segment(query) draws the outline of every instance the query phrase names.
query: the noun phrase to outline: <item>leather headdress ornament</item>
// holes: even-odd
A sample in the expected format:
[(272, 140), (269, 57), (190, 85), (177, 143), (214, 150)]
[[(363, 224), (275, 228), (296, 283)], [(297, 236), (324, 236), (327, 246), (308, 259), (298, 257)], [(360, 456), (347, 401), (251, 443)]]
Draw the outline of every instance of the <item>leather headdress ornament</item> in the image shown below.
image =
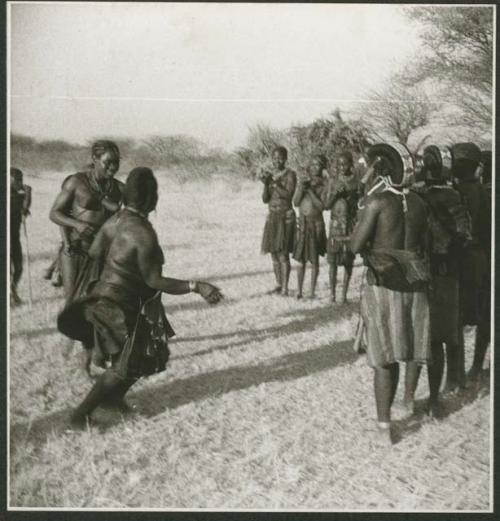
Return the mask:
[(414, 182), (415, 176), (415, 166), (413, 158), (410, 152), (406, 146), (400, 143), (382, 143), (371, 146), (368, 152), (368, 157), (371, 164), (377, 157), (381, 157), (381, 165), (382, 171), (377, 172), (377, 164), (375, 164), (375, 173), (383, 177), (386, 177), (388, 181), (392, 186), (401, 188), (408, 186)]
[(451, 179), (452, 161), (452, 156), (451, 149), (446, 146), (430, 145), (425, 148), (423, 154), (423, 166), (425, 178), (434, 180), (443, 179)]

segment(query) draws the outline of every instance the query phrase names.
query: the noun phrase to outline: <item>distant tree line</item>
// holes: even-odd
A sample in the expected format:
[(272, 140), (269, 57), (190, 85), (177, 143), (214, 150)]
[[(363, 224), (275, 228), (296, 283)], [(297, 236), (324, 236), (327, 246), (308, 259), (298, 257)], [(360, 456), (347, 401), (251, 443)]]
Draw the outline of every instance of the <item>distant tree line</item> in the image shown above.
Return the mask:
[[(156, 135), (139, 140), (104, 136), (116, 142), (121, 152), (120, 172), (127, 172), (135, 166), (146, 165), (157, 171), (165, 170), (176, 176), (180, 182), (197, 177), (203, 177), (226, 172), (234, 168), (234, 156), (222, 150), (209, 148), (191, 136), (181, 135), (164, 136)], [(45, 140), (39, 141), (31, 137), (15, 134), (11, 134), (11, 164), (32, 173), (36, 173), (53, 171), (70, 173), (87, 168), (91, 160), (90, 153), (91, 140), (85, 144), (75, 144), (62, 140)]]
[[(381, 89), (367, 92), (367, 103), (361, 103), (358, 109), (346, 119), (337, 108), (331, 114), (304, 124), (297, 124), (285, 129), (275, 129), (264, 123), (250, 127), (245, 145), (232, 152), (209, 148), (191, 136), (181, 135), (164, 136), (156, 135), (139, 140), (115, 138), (122, 155), (121, 173), (139, 165), (147, 165), (156, 170), (166, 170), (181, 182), (195, 178), (207, 178), (220, 174), (225, 175), (255, 177), (261, 167), (268, 165), (272, 149), (279, 144), (288, 148), (290, 165), (299, 171), (305, 169), (312, 155), (325, 154), (334, 170), (336, 157), (340, 151), (349, 150), (357, 160), (371, 143), (382, 140), (395, 140), (407, 145), (414, 154), (418, 154), (430, 139), (442, 144), (461, 139), (476, 141), (483, 148), (491, 147), (492, 131), (493, 53), (493, 6), (443, 6), (402, 7), (407, 16), (420, 28), (423, 45), (403, 69), (395, 72)], [(29, 137), (13, 134), (11, 138), (11, 163), (32, 172), (47, 171), (76, 171), (89, 163), (89, 144), (72, 144), (62, 140), (38, 141)]]

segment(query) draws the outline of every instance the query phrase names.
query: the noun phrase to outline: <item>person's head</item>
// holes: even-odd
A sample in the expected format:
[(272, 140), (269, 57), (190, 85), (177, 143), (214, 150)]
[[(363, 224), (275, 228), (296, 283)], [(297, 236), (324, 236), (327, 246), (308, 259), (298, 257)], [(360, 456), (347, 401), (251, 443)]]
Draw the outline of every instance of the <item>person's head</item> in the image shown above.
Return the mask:
[(283, 170), (287, 161), (288, 153), (286, 148), (282, 146), (278, 146), (273, 149), (272, 154), (272, 162), (274, 167), (279, 170)]
[(137, 210), (146, 215), (155, 209), (158, 201), (158, 184), (151, 169), (144, 167), (136, 167), (130, 171), (125, 183), (125, 187), (123, 196), (125, 204)]
[(92, 156), (93, 168), (96, 174), (100, 178), (109, 179), (113, 177), (119, 169), (120, 159), (120, 154), (118, 146), (113, 141), (107, 140), (98, 140), (92, 144)]
[(368, 156), (371, 168), (373, 168), (375, 177), (381, 177), (386, 178), (394, 187), (402, 187), (409, 186), (414, 180), (414, 164), (412, 156), (406, 146), (400, 143), (394, 143), (388, 144), (384, 143), (380, 143), (371, 146), (368, 152)]
[(23, 182), (23, 174), (21, 170), (17, 168), (11, 167), (10, 170), (10, 183), (12, 188), (18, 189), (22, 188)]
[(311, 175), (318, 177), (322, 176), (324, 170), (328, 169), (328, 161), (325, 155), (321, 154), (317, 154), (312, 157), (309, 170)]
[(428, 184), (443, 184), (447, 182), (451, 176), (452, 160), (451, 150), (445, 146), (429, 145), (424, 149), (423, 156), (421, 163), (422, 168), (419, 172), (419, 179), (423, 180)]
[(486, 150), (481, 152), (482, 163), (483, 167), (481, 177), (481, 181), (483, 184), (487, 184), (491, 183), (492, 171), (492, 154), (491, 150)]
[(452, 175), (459, 180), (470, 180), (476, 178), (476, 172), (480, 166), (481, 160), (481, 152), (478, 146), (470, 142), (465, 143), (458, 143), (452, 146), (452, 152), (453, 159), (452, 170)]
[(353, 165), (353, 159), (352, 154), (348, 151), (344, 151), (339, 154), (337, 161), (337, 170), (339, 174), (344, 175), (350, 175)]

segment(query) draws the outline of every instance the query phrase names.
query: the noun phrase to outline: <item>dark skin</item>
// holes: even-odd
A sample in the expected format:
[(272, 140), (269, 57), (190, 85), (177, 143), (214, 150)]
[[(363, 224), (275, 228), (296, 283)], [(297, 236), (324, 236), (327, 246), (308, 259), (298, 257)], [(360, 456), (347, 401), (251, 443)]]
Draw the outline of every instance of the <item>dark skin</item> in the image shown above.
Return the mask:
[[(284, 209), (292, 208), (292, 200), (296, 187), (296, 174), (290, 171), (277, 181), (273, 180), (272, 173), (263, 171), (260, 178), (264, 185), (262, 199), (265, 204), (269, 204), (269, 208), (276, 207)], [(288, 250), (271, 254), (276, 281), (276, 286), (272, 293), (280, 293), (284, 296), (288, 295), (288, 283), (290, 271), (290, 263)], [(272, 157), (273, 167), (277, 173), (282, 172), (286, 169), (286, 155), (278, 150), (274, 150)]]
[[(62, 227), (65, 250), (69, 247), (69, 236), (74, 233), (83, 234), (89, 233), (92, 235), (102, 225), (109, 215), (118, 210), (124, 185), (117, 180), (119, 192), (100, 200), (96, 199), (95, 194), (90, 190), (85, 181), (76, 176), (70, 176), (63, 185), (53, 204), (49, 216), (52, 221)], [(118, 170), (119, 162), (111, 152), (105, 152), (99, 157), (93, 157), (94, 170), (91, 174), (98, 184), (103, 184), (114, 176)], [(75, 267), (71, 257), (64, 254), (61, 258), (61, 272), (66, 298), (71, 295), (73, 283), (76, 277)]]
[[(308, 217), (321, 216), (324, 208), (321, 198), (311, 187), (321, 181), (323, 170), (323, 164), (319, 158), (313, 158), (307, 176), (299, 180), (293, 201), (293, 204), (300, 209), (300, 214)], [(319, 259), (317, 255), (315, 261), (311, 263), (311, 278), (310, 297), (314, 298), (317, 281), (319, 273)], [(297, 271), (298, 279), (298, 290), (297, 299), (302, 298), (302, 292), (306, 266), (305, 262), (300, 264)]]
[(17, 292), (17, 285), (21, 278), (23, 270), (23, 257), (20, 239), (20, 227), (22, 223), (30, 213), (31, 199), (31, 187), (23, 184), (23, 178), (22, 174), (17, 173), (11, 174), (10, 179), (11, 190), (25, 193), (19, 213), (11, 222), (11, 242), (10, 246), (11, 268), (11, 283), (10, 292), (12, 305), (20, 305), (22, 301)]
[[(137, 288), (130, 280), (111, 270), (107, 266), (112, 267), (118, 265), (124, 267), (129, 271), (136, 273), (138, 281), (142, 280), (147, 286), (155, 290), (175, 295), (182, 295), (190, 292), (189, 281), (171, 278), (162, 276), (162, 263), (163, 258), (156, 233), (152, 227), (143, 219), (132, 213), (125, 210), (118, 223), (118, 215), (112, 216), (101, 228), (97, 234), (89, 251), (89, 256), (96, 259), (106, 256), (106, 263), (100, 277), (100, 281), (116, 285), (133, 290)], [(194, 291), (200, 294), (211, 303), (215, 303), (220, 299), (220, 295), (213, 285), (203, 282), (197, 282)]]
[[(141, 215), (126, 209), (112, 217), (103, 225), (97, 234), (89, 250), (89, 255), (94, 259), (105, 259), (105, 264), (99, 280), (134, 292), (146, 286), (152, 289), (170, 294), (181, 295), (191, 292), (189, 281), (165, 277), (162, 276), (163, 254), (159, 245), (156, 233), (147, 220), (148, 211), (144, 211)], [(71, 423), (76, 428), (84, 427), (92, 412), (98, 406), (104, 404), (124, 410), (128, 409), (122, 398), (136, 380), (132, 378), (120, 378), (112, 366), (101, 375), (85, 399), (71, 416)], [(208, 283), (197, 281), (194, 286), (194, 291), (199, 294), (211, 305), (221, 301), (222, 295), (216, 287)], [(129, 274), (125, 277), (111, 269), (118, 264)], [(113, 364), (119, 359), (115, 358)], [(132, 206), (127, 208), (136, 209)]]
[[(459, 349), (458, 345), (451, 343), (445, 343), (446, 351), (444, 350), (442, 342), (431, 342), (431, 349), (432, 363), (428, 367), (428, 377), (430, 394), (429, 399), (429, 414), (437, 419), (441, 414), (439, 399), (439, 393), (444, 372), (445, 359), (446, 357), (447, 372), (450, 379), (456, 374), (457, 368), (457, 354)], [(411, 413), (414, 411), (414, 394), (416, 390), (421, 369), (421, 365), (411, 362), (407, 364), (406, 373), (406, 380), (407, 384), (403, 403), (406, 409)], [(439, 207), (439, 204), (456, 205), (460, 203), (460, 196), (456, 191), (446, 190), (431, 190), (430, 194), (435, 205)], [(435, 182), (433, 186), (446, 185), (445, 180), (439, 182)], [(454, 233), (452, 228), (449, 233)]]
[[(421, 251), (425, 248), (427, 220), (424, 203), (419, 196), (410, 192), (406, 197), (408, 210), (404, 216), (401, 197), (389, 192), (383, 192), (369, 196), (365, 202), (364, 207), (359, 213), (358, 220), (350, 240), (350, 248), (355, 253), (363, 253), (370, 248), (377, 249), (395, 249), (411, 251)], [(395, 363), (387, 366), (375, 368), (375, 393), (378, 421), (386, 423), (390, 422), (390, 413), (399, 380), (399, 365)]]
[[(324, 204), (325, 211), (331, 209), (339, 197), (341, 197), (345, 194), (345, 190), (336, 190), (334, 186), (335, 180), (330, 178), (329, 188), (325, 195)], [(338, 266), (334, 260), (329, 266), (329, 276), (331, 296), (332, 303), (336, 301), (336, 290)], [(353, 167), (352, 162), (348, 160), (348, 158), (341, 156), (337, 162), (337, 170), (342, 176), (350, 177), (353, 175), (352, 168)], [(344, 266), (344, 275), (342, 291), (342, 304), (346, 303), (349, 284), (352, 274), (352, 266)]]

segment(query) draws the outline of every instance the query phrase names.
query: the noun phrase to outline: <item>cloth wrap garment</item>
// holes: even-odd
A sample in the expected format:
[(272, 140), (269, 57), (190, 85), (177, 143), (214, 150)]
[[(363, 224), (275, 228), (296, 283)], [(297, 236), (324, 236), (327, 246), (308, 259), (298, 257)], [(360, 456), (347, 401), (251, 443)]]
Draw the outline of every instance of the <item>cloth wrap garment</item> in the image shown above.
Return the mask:
[[(296, 215), (291, 205), (292, 195), (287, 199), (283, 198), (277, 190), (272, 190), (270, 202), (269, 203), (269, 210), (264, 227), (261, 248), (262, 254), (273, 253), (292, 253), (294, 250), (296, 226)], [(286, 176), (296, 175), (293, 171), (286, 169), (281, 172), (272, 173), (273, 183), (280, 185)]]
[(425, 260), (415, 253), (399, 250), (373, 250), (363, 257), (369, 268), (367, 272), (367, 279), (362, 288), (361, 303), (361, 313), (367, 329), (367, 356), (369, 365), (373, 367), (382, 367), (400, 361), (414, 361), (425, 363), (430, 359), (430, 317), (427, 287), (429, 279), (428, 266)]
[[(421, 252), (396, 249), (382, 249), (376, 248), (363, 254), (364, 262), (368, 267), (365, 281), (362, 286), (361, 303), (361, 314), (366, 325), (367, 339), (367, 357), (369, 365), (373, 367), (384, 367), (396, 362), (414, 361), (418, 363), (427, 363), (431, 356), (430, 329), (430, 313), (428, 295), (428, 287), (430, 279), (430, 268), (428, 260)], [(380, 185), (382, 191), (390, 193), (395, 197), (401, 198), (402, 208), (402, 218), (406, 219), (408, 208), (407, 196), (409, 197), (407, 186), (411, 184), (414, 172), (413, 160), (408, 150), (401, 144), (381, 144), (370, 147), (369, 156), (384, 156), (392, 166), (392, 179), (382, 178)]]
[(458, 267), (459, 259), (462, 254), (463, 245), (470, 237), (470, 219), (458, 193), (451, 187), (447, 185), (431, 185), (418, 192), (427, 204), (429, 211), (429, 250), (430, 256), (431, 286), (429, 294), (431, 314), (431, 341), (456, 345), (459, 341), (459, 294)]
[[(88, 289), (91, 283), (97, 280), (102, 267), (101, 263), (92, 259), (88, 255), (88, 251), (93, 240), (99, 229), (99, 225), (93, 225), (87, 229), (85, 233), (80, 233), (75, 229), (71, 229), (69, 233), (69, 243), (67, 251), (61, 250), (59, 255), (65, 255), (70, 257), (70, 268), (72, 276), (71, 287), (67, 300), (67, 303), (86, 295)], [(93, 198), (88, 207), (83, 210), (98, 211), (102, 213), (102, 224), (106, 219), (110, 217), (111, 213), (103, 207), (101, 202), (104, 197), (108, 196), (118, 202), (121, 198), (121, 193), (116, 180), (109, 179), (104, 189), (96, 182), (90, 172), (79, 172), (73, 175), (86, 185)], [(79, 215), (72, 215), (75, 219), (79, 219)]]
[(75, 300), (62, 311), (58, 318), (58, 328), (63, 334), (88, 346), (93, 345), (93, 363), (101, 367), (106, 367), (106, 361), (114, 360), (113, 367), (121, 377), (139, 377), (165, 371), (169, 356), (168, 340), (175, 334), (166, 317), (161, 301), (161, 293), (147, 290), (140, 294), (132, 293), (121, 287), (101, 282), (97, 282), (91, 289), (88, 296)]
[[(314, 210), (314, 204), (309, 194), (305, 193), (301, 202), (301, 208), (297, 222), (297, 228), (296, 239), (292, 257), (299, 262), (309, 262), (314, 263), (318, 262), (318, 256), (325, 256), (327, 240), (323, 216), (321, 210)], [(313, 179), (310, 183), (310, 187), (314, 192), (318, 199), (322, 199), (325, 188), (325, 183), (324, 179), (320, 177), (319, 179)], [(303, 204), (307, 204), (311, 213), (308, 215), (303, 215)]]
[(349, 237), (353, 230), (356, 222), (357, 206), (361, 191), (361, 186), (355, 174), (348, 176), (339, 176), (337, 180), (337, 184), (335, 188), (336, 193), (331, 211), (330, 218), (329, 235), (327, 245), (327, 258), (329, 263), (334, 263), (339, 266), (352, 266), (355, 258), (354, 254), (349, 250), (348, 245)]

